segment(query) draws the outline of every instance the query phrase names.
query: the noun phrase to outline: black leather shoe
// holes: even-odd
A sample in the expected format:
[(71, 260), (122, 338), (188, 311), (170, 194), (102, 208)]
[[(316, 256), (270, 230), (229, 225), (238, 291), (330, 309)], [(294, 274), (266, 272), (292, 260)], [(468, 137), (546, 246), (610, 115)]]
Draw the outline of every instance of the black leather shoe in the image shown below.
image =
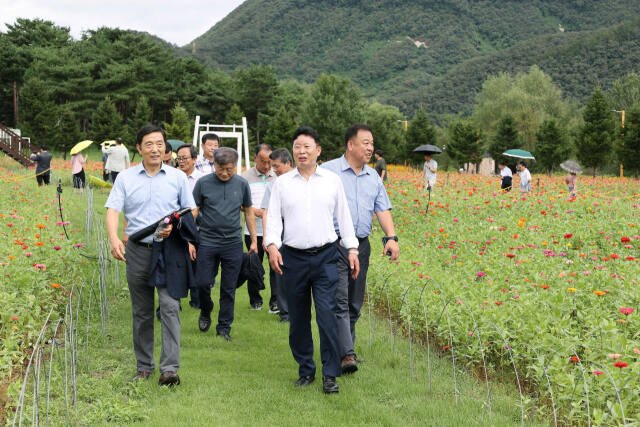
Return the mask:
[(136, 376), (134, 377), (132, 381), (135, 382), (146, 380), (152, 375), (152, 373), (148, 371), (138, 371)]
[(229, 334), (228, 332), (217, 332), (217, 336), (219, 336), (223, 338), (227, 341), (232, 341), (232, 339)]
[(191, 300), (189, 303), (190, 306), (195, 309), (200, 309), (200, 305), (199, 302), (198, 302)]
[(294, 384), (294, 386), (299, 387), (304, 387), (309, 385), (315, 380), (315, 376), (301, 376)]
[(327, 376), (323, 376), (323, 392), (326, 394), (334, 393), (338, 393), (339, 392), (339, 388), (337, 383), (335, 377)]
[(200, 315), (198, 322), (199, 327), (200, 331), (204, 332), (208, 331), (211, 325), (211, 318)]
[(167, 371), (160, 376), (159, 381), (159, 385), (163, 386), (167, 386), (171, 387), (175, 385), (179, 385), (180, 381), (179, 377), (176, 372), (171, 371)]

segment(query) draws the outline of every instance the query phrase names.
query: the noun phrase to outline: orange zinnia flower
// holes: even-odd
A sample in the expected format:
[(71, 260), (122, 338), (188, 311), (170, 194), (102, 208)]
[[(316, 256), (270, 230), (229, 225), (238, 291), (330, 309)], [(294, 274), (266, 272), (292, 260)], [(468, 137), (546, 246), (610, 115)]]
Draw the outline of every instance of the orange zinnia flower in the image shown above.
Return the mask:
[(58, 283), (52, 283), (49, 285), (53, 288), (57, 288), (56, 289), (61, 287), (62, 286)]

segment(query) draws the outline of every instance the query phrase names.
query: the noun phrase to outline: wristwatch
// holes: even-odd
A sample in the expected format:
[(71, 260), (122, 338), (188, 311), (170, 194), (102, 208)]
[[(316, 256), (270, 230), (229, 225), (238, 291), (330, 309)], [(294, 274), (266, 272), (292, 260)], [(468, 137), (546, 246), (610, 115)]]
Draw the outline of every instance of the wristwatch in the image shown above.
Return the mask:
[(398, 237), (394, 235), (395, 236), (387, 236), (386, 238), (387, 242), (389, 240), (393, 240), (397, 242), (398, 242)]

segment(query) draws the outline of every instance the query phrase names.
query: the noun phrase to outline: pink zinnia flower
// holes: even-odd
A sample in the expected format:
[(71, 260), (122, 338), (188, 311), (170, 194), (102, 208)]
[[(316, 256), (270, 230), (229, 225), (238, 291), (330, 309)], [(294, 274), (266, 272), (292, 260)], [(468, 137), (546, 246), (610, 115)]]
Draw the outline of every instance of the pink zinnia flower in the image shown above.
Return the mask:
[(620, 307), (619, 312), (625, 315), (629, 315), (633, 313), (635, 310), (632, 308), (621, 308)]
[(74, 244), (73, 247), (78, 248), (85, 246), (81, 243), (76, 243), (78, 244)]
[(54, 250), (58, 251), (59, 250), (62, 248), (59, 246), (54, 246)]
[(592, 374), (597, 376), (602, 375), (603, 375), (603, 371), (593, 371)]
[(486, 273), (482, 272), (479, 272), (475, 275), (478, 277), (482, 277), (486, 276)]

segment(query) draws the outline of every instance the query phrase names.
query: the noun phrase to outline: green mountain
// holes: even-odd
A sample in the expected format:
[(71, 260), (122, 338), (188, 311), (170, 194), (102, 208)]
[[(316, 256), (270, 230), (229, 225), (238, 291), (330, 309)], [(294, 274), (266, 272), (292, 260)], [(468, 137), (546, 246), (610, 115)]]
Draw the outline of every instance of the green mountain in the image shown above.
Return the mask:
[(381, 102), (397, 105), (406, 112), (413, 112), (421, 103), (431, 112), (438, 114), (468, 112), (476, 94), (487, 75), (502, 71), (519, 72), (536, 63), (553, 78), (566, 94), (580, 102), (599, 84), (606, 86), (622, 75), (640, 69), (640, 11), (640, 0), (496, 0), (490, 1), (458, 0), (247, 0), (224, 19), (183, 49), (212, 66), (228, 71), (257, 64), (275, 65), (279, 77), (312, 82), (322, 73), (333, 73), (352, 78), (362, 89), (365, 95)]

